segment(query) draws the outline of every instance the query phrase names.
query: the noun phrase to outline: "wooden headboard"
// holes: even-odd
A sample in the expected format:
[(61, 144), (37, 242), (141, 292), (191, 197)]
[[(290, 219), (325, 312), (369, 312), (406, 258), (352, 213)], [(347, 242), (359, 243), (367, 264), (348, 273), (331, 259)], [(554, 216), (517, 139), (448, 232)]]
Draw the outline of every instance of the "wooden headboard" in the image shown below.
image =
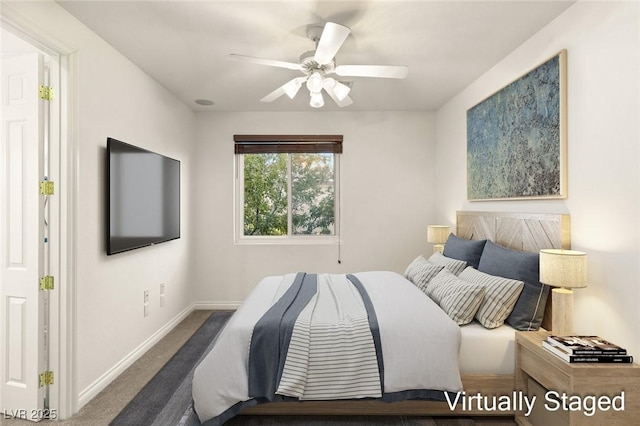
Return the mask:
[[(569, 214), (537, 214), (492, 212), (458, 211), (456, 222), (456, 235), (462, 238), (474, 240), (488, 239), (500, 245), (511, 249), (532, 252), (537, 252), (542, 249), (554, 248), (571, 249), (570, 218)], [(548, 298), (542, 325), (546, 330), (551, 330), (551, 297)]]
[(566, 214), (540, 214), (457, 211), (456, 235), (462, 238), (476, 240), (488, 239), (502, 246), (517, 250), (532, 252), (537, 252), (542, 249), (556, 248), (569, 249), (571, 245), (570, 228), (570, 216)]

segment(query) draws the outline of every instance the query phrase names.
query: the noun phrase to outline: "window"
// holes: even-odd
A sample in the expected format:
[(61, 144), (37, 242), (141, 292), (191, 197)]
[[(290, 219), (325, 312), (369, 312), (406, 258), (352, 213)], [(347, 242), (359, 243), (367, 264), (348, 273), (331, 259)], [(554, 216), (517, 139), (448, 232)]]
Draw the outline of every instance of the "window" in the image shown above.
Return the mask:
[(237, 177), (236, 186), (238, 237), (246, 241), (256, 240), (269, 241), (311, 240), (316, 242), (323, 237), (328, 238), (338, 235), (338, 156), (342, 151), (342, 136), (322, 136), (234, 135), (237, 164)]

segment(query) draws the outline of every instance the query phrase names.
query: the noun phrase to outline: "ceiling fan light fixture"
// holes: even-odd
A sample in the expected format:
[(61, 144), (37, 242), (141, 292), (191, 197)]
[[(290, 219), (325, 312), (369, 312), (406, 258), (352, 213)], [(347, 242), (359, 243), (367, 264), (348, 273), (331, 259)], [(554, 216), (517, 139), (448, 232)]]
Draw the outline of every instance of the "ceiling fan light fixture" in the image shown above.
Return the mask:
[(295, 97), (302, 85), (302, 82), (297, 79), (294, 79), (289, 82), (283, 86), (283, 89), (286, 95), (291, 99)]
[(334, 92), (336, 96), (340, 101), (344, 100), (349, 93), (351, 89), (352, 88), (348, 85), (338, 81), (335, 81), (335, 84), (333, 88)]
[(310, 105), (312, 107), (316, 108), (320, 108), (324, 106), (324, 100), (322, 95), (319, 91), (317, 92), (311, 92)]
[(306, 84), (308, 89), (311, 93), (318, 93), (322, 90), (323, 84), (323, 77), (320, 71), (314, 71), (309, 77)]

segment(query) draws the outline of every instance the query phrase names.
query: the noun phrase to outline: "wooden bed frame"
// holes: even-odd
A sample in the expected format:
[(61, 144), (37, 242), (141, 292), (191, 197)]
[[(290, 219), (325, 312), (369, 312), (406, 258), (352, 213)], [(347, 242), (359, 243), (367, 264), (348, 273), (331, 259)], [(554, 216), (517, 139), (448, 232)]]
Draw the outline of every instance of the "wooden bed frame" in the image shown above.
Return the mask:
[[(570, 216), (563, 214), (531, 214), (457, 211), (456, 235), (463, 238), (476, 240), (489, 239), (500, 245), (517, 250), (536, 252), (545, 248), (570, 248)], [(452, 416), (456, 415), (513, 416), (515, 412), (492, 412), (473, 410), (462, 411), (460, 404), (455, 410), (451, 410), (446, 402), (428, 401), (407, 401), (388, 403), (372, 400), (356, 401), (312, 401), (262, 404), (243, 411), (242, 415), (387, 415)], [(511, 395), (514, 390), (514, 374), (505, 375), (462, 375), (462, 382), (467, 395), (476, 395), (479, 391), (482, 395), (491, 396)], [(549, 298), (543, 322), (543, 328), (550, 330), (551, 319), (550, 298)]]

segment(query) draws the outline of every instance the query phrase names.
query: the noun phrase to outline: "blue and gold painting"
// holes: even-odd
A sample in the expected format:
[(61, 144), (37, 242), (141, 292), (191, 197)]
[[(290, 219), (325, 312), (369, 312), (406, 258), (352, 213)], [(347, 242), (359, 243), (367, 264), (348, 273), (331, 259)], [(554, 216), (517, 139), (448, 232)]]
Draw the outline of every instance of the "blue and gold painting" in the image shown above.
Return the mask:
[(469, 200), (525, 199), (532, 198), (566, 198), (565, 181), (566, 168), (565, 164), (566, 128), (565, 118), (566, 98), (565, 92), (566, 52), (563, 51), (467, 111), (467, 184)]

